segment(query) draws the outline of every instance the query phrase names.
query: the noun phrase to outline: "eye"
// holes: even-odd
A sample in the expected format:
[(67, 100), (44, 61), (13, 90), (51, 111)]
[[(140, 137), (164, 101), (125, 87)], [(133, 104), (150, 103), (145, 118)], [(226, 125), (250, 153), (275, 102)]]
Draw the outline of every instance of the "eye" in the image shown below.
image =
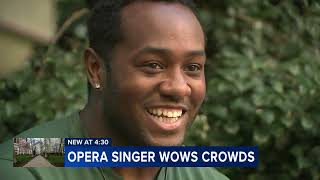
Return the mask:
[(163, 69), (161, 65), (158, 63), (153, 62), (145, 64), (145, 68), (146, 67), (154, 69)]
[(191, 64), (187, 65), (184, 69), (185, 71), (190, 72), (197, 72), (201, 71), (201, 65), (197, 64)]
[(156, 74), (163, 71), (165, 67), (160, 63), (158, 62), (154, 62), (154, 61), (152, 62), (148, 62), (144, 63), (141, 67), (142, 71), (143, 71), (148, 74)]

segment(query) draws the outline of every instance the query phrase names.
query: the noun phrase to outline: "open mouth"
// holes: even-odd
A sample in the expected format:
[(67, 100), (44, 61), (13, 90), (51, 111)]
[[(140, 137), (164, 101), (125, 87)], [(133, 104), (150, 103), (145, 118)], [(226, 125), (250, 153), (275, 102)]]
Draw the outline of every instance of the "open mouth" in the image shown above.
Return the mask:
[(161, 122), (168, 124), (177, 122), (180, 118), (186, 112), (182, 109), (173, 109), (155, 108), (148, 108), (147, 111), (153, 118)]

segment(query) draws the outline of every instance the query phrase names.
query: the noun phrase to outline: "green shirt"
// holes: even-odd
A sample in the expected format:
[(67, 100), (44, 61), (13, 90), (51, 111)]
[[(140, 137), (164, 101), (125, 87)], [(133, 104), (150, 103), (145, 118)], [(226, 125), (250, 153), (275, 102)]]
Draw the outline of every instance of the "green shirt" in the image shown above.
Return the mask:
[[(83, 179), (106, 180), (119, 180), (123, 178), (115, 173), (111, 168), (73, 168), (51, 167), (28, 168), (20, 167), (13, 167), (13, 141), (9, 140), (0, 145), (0, 180), (17, 180), (21, 179), (26, 180), (40, 180), (44, 179), (49, 180), (75, 179), (76, 180)], [(15, 137), (31, 138), (30, 137), (53, 137), (57, 138), (76, 137), (85, 137), (85, 132), (82, 128), (78, 114), (75, 114), (66, 118), (52, 121), (28, 130)], [(160, 180), (178, 180), (195, 179), (200, 180), (204, 179), (217, 180), (228, 180), (228, 178), (213, 168), (209, 167), (162, 167), (160, 171), (155, 179)]]

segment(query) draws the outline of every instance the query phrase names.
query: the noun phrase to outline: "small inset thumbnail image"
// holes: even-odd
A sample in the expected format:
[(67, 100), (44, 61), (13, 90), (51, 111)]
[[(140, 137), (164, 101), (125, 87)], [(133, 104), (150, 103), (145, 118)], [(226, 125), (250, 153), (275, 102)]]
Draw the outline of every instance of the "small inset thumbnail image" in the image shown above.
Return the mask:
[(16, 167), (64, 167), (64, 138), (14, 138), (13, 141), (14, 152), (13, 153), (13, 166)]

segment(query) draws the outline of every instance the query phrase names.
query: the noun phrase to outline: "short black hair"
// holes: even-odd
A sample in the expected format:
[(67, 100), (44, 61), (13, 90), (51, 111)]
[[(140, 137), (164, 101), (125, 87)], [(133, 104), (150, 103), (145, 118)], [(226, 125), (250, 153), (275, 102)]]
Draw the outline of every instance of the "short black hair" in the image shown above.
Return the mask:
[(89, 40), (89, 46), (97, 52), (104, 60), (108, 62), (111, 58), (110, 54), (117, 43), (122, 40), (122, 31), (120, 27), (121, 25), (121, 13), (122, 9), (132, 3), (141, 1), (160, 2), (168, 2), (179, 3), (191, 9), (194, 14), (198, 19), (198, 15), (195, 4), (193, 0), (88, 0), (88, 5), (91, 10), (91, 12), (87, 23)]

